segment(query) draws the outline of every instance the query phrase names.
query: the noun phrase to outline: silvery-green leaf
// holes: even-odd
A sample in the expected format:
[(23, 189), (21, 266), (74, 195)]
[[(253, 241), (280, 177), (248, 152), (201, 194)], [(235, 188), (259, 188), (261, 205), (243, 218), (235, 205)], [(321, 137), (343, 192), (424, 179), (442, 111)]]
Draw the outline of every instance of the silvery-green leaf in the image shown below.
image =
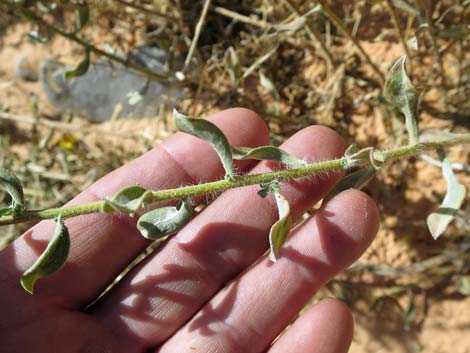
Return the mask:
[(189, 201), (183, 200), (175, 207), (164, 207), (153, 210), (141, 216), (138, 221), (137, 226), (142, 235), (146, 238), (154, 240), (162, 238), (181, 229), (183, 227), (190, 221), (192, 214), (192, 209)]
[(261, 189), (258, 192), (259, 195), (264, 198), (270, 193), (279, 193), (280, 191), (280, 184), (278, 180), (273, 180), (273, 181), (266, 183), (261, 183), (260, 185)]
[(271, 226), (269, 237), (270, 247), (270, 251), (269, 258), (272, 262), (276, 262), (276, 257), (279, 250), (287, 239), (291, 226), (290, 207), (287, 201), (279, 192), (274, 193), (278, 209), (279, 216), (279, 220)]
[(260, 83), (264, 88), (268, 90), (268, 91), (274, 99), (275, 98), (277, 94), (277, 91), (272, 81), (261, 71), (260, 70), (259, 75)]
[(77, 33), (88, 23), (90, 15), (90, 11), (88, 5), (85, 3), (78, 3), (75, 12), (76, 12), (75, 31), (75, 33)]
[(233, 86), (237, 86), (241, 76), (241, 67), (239, 59), (236, 52), (233, 47), (229, 47), (226, 53), (225, 54), (225, 61), (227, 61), (226, 68), (226, 69), (229, 74)]
[(119, 212), (128, 213), (132, 215), (138, 208), (143, 207), (146, 196), (150, 194), (150, 192), (144, 188), (138, 185), (127, 187), (114, 194), (113, 199), (105, 200), (102, 211), (105, 212), (110, 212), (114, 210)]
[(442, 163), (442, 169), (443, 175), (447, 183), (447, 191), (441, 205), (437, 211), (430, 214), (427, 219), (427, 224), (433, 238), (436, 239), (447, 230), (446, 229), (463, 203), (466, 193), (466, 188), (456, 180), (451, 164), (447, 157), (443, 156)]
[(384, 95), (390, 103), (400, 110), (404, 114), (406, 127), (409, 135), (409, 140), (411, 144), (418, 143), (418, 115), (419, 95), (407, 75), (405, 66), (406, 60), (406, 56), (404, 56), (396, 61), (390, 70), (384, 88)]
[(0, 167), (0, 188), (9, 194), (12, 200), (11, 210), (16, 213), (24, 209), (25, 206), (24, 201), (24, 195), (22, 185), (20, 181), (16, 176), (4, 169)]
[(215, 149), (220, 158), (225, 170), (227, 178), (233, 179), (233, 164), (231, 147), (226, 137), (220, 129), (207, 120), (189, 118), (173, 109), (173, 115), (176, 127), (181, 131), (190, 134), (206, 141)]
[(84, 75), (87, 72), (90, 65), (90, 50), (87, 49), (85, 52), (85, 56), (84, 60), (79, 63), (77, 67), (71, 70), (66, 71), (64, 74), (64, 80), (68, 80), (72, 78)]
[(374, 166), (366, 166), (358, 170), (343, 177), (335, 186), (325, 197), (323, 202), (326, 202), (336, 195), (343, 191), (353, 188), (359, 190), (363, 188), (369, 181), (373, 179), (376, 174), (377, 170)]
[(24, 289), (32, 294), (33, 292), (35, 282), (39, 279), (58, 271), (63, 265), (67, 259), (70, 247), (70, 239), (68, 230), (60, 217), (56, 221), (56, 227), (55, 232), (46, 249), (29, 269), (24, 272), (21, 279), (21, 283)]
[(289, 154), (281, 149), (274, 146), (262, 146), (260, 147), (251, 148), (245, 147), (232, 147), (232, 154), (234, 159), (241, 160), (247, 159), (266, 160), (271, 160), (279, 162), (293, 168), (302, 166), (307, 164), (306, 162), (296, 157)]

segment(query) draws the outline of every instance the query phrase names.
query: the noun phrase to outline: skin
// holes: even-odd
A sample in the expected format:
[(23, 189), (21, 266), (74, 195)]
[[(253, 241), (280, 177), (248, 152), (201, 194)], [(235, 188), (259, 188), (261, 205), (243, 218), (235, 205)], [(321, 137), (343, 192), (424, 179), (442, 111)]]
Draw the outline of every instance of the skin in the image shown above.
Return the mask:
[[(350, 310), (339, 301), (328, 299), (312, 307), (293, 322), (299, 312), (322, 285), (357, 259), (371, 242), (378, 229), (379, 217), (375, 204), (368, 196), (358, 190), (347, 190), (337, 195), (292, 231), (275, 264), (267, 259), (269, 227), (276, 221), (277, 212), (273, 196), (263, 199), (256, 194), (257, 186), (251, 186), (223, 193), (158, 250), (134, 268), (103, 298), (85, 311), (85, 307), (150, 243), (136, 231), (134, 219), (114, 214), (98, 214), (66, 220), (71, 236), (70, 257), (60, 271), (37, 282), (34, 295), (26, 293), (19, 284), (20, 274), (30, 266), (44, 249), (54, 230), (54, 221), (45, 221), (32, 228), (0, 254), (0, 341), (4, 352), (67, 352), (76, 353), (127, 352), (297, 352), (334, 353), (347, 352), (352, 339), (353, 321)], [(206, 142), (178, 132), (158, 147), (101, 179), (73, 200), (71, 204), (93, 201), (112, 195), (123, 187), (137, 183), (147, 188), (160, 189), (220, 179), (225, 174), (217, 155)], [(347, 146), (338, 134), (324, 127), (311, 126), (295, 134), (281, 148), (308, 161), (324, 160), (341, 156)], [(268, 144), (268, 131), (262, 119), (250, 110), (236, 108), (224, 111), (209, 118), (226, 134), (231, 144), (238, 146), (258, 146)], [(342, 175), (338, 173), (298, 179), (282, 185), (281, 191), (291, 205), (293, 219), (296, 221), (331, 189)], [(235, 163), (239, 173), (264, 172), (280, 167), (276, 163), (244, 161)]]

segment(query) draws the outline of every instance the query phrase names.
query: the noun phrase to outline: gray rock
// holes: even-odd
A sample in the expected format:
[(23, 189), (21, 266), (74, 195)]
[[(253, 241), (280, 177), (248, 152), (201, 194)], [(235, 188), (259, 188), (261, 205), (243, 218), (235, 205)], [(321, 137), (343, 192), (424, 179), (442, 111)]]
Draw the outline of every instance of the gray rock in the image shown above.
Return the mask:
[[(69, 68), (55, 60), (46, 60), (41, 64), (39, 79), (47, 96), (60, 110), (80, 115), (92, 121), (99, 122), (110, 119), (115, 112), (119, 112), (118, 117), (140, 117), (156, 115), (162, 103), (167, 104), (174, 104), (181, 96), (181, 90), (174, 85), (149, 79), (142, 74), (132, 69), (106, 59), (98, 59), (84, 75), (65, 81), (64, 74)], [(167, 58), (167, 53), (156, 47), (143, 46), (132, 51), (129, 55), (129, 59), (138, 64), (159, 74), (165, 74), (164, 68)]]

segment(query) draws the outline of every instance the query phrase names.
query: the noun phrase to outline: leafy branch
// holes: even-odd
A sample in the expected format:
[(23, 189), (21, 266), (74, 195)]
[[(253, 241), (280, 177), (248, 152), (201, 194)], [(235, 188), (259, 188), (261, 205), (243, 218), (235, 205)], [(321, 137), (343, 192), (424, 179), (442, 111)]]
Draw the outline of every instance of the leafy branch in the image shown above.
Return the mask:
[[(346, 175), (324, 199), (328, 200), (337, 193), (350, 188), (363, 188), (385, 164), (399, 158), (407, 157), (428, 151), (437, 150), (441, 158), (444, 178), (449, 186), (441, 207), (430, 215), (427, 220), (429, 229), (434, 238), (438, 238), (446, 229), (463, 203), (466, 192), (465, 187), (457, 182), (450, 164), (445, 155), (444, 148), (455, 145), (470, 143), (470, 134), (441, 133), (434, 136), (419, 136), (418, 125), (418, 94), (406, 73), (405, 63), (407, 57), (402, 57), (392, 66), (385, 84), (384, 95), (405, 117), (409, 138), (409, 144), (386, 150), (378, 150), (372, 147), (367, 147), (359, 150), (352, 144), (341, 158), (312, 163), (308, 163), (274, 146), (264, 146), (253, 148), (231, 146), (223, 132), (209, 121), (202, 119), (193, 119), (174, 111), (175, 126), (181, 131), (190, 134), (206, 141), (215, 149), (225, 170), (225, 179), (216, 181), (163, 190), (148, 190), (138, 185), (127, 187), (117, 192), (113, 197), (87, 204), (39, 210), (30, 210), (26, 209), (22, 186), (18, 178), (6, 170), (0, 170), (0, 186), (10, 197), (11, 203), (8, 207), (0, 208), (0, 226), (9, 224), (47, 219), (56, 219), (57, 227), (54, 235), (45, 251), (31, 268), (26, 271), (22, 278), (22, 285), (28, 291), (32, 293), (35, 281), (58, 270), (65, 263), (70, 243), (68, 231), (63, 219), (93, 213), (106, 213), (119, 212), (134, 217), (140, 211), (162, 201), (179, 200), (178, 205), (157, 208), (140, 216), (137, 222), (137, 227), (143, 236), (149, 239), (164, 239), (182, 228), (190, 221), (194, 211), (191, 199), (201, 195), (217, 193), (230, 189), (251, 185), (260, 185), (259, 196), (266, 197), (273, 193), (279, 213), (279, 220), (270, 228), (269, 239), (271, 250), (269, 258), (275, 263), (277, 253), (287, 239), (291, 226), (290, 208), (288, 202), (282, 195), (280, 182), (326, 172), (355, 169), (355, 171)], [(271, 160), (284, 165), (285, 169), (259, 174), (236, 176), (233, 170), (233, 161), (242, 159)]]

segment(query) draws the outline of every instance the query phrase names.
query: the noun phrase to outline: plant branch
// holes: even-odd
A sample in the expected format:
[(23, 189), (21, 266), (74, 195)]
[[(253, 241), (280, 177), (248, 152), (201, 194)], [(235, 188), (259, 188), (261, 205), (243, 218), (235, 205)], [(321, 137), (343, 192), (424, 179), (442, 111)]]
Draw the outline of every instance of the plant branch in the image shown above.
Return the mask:
[(142, 66), (136, 64), (100, 49), (94, 46), (77, 36), (76, 34), (67, 32), (64, 30), (49, 23), (30, 10), (11, 3), (7, 0), (0, 0), (0, 3), (15, 11), (22, 17), (41, 26), (45, 27), (48, 31), (66, 38), (71, 41), (76, 43), (96, 54), (107, 58), (139, 72), (152, 79), (160, 81), (168, 81), (168, 76), (158, 74)]
[[(338, 159), (312, 163), (297, 168), (281, 170), (268, 173), (238, 176), (231, 180), (227, 179), (201, 184), (197, 184), (173, 189), (160, 190), (152, 192), (151, 197), (147, 200), (149, 204), (165, 201), (188, 198), (213, 193), (218, 193), (230, 189), (270, 182), (276, 180), (281, 181), (313, 175), (326, 172), (348, 169), (348, 160), (346, 156)], [(55, 218), (59, 216), (63, 219), (88, 214), (101, 212), (106, 200), (86, 204), (41, 210), (25, 211), (18, 215), (8, 215), (0, 217), (0, 226), (4, 225)], [(457, 134), (434, 141), (428, 141), (381, 151), (373, 151), (372, 157), (384, 163), (397, 159), (442, 147), (470, 143), (470, 134)], [(360, 165), (371, 165), (372, 161), (367, 158), (360, 161)]]
[(394, 6), (391, 0), (386, 0), (386, 3), (392, 18), (392, 20), (398, 33), (399, 38), (404, 50), (406, 55), (411, 59), (411, 53), (407, 44), (405, 36), (400, 26), (400, 23), (398, 15)]
[(351, 40), (358, 49), (366, 61), (380, 79), (380, 84), (383, 85), (385, 81), (385, 78), (383, 74), (367, 53), (365, 51), (361, 44), (358, 40), (352, 33), (344, 24), (342, 21), (331, 8), (327, 5), (325, 0), (316, 0), (322, 6), (322, 10), (331, 21)]

